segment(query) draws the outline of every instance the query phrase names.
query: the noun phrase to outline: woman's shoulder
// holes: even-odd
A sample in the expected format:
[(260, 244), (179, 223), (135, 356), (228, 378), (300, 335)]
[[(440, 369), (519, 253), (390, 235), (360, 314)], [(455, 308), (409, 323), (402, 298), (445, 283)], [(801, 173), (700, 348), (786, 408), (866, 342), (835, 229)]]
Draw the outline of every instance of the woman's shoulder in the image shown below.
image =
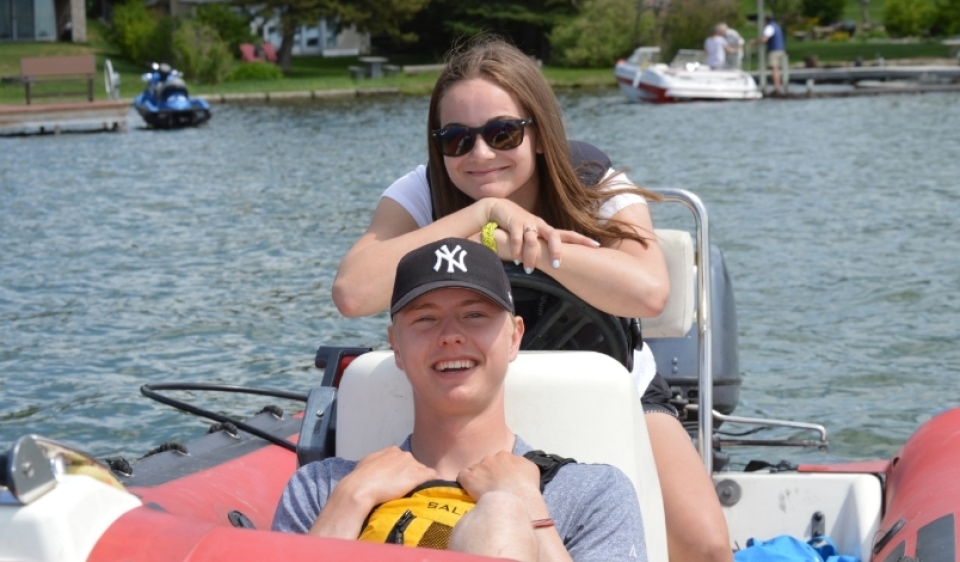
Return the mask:
[(419, 165), (413, 170), (395, 181), (383, 192), (382, 196), (397, 202), (414, 218), (421, 228), (432, 220), (432, 204), (425, 165)]

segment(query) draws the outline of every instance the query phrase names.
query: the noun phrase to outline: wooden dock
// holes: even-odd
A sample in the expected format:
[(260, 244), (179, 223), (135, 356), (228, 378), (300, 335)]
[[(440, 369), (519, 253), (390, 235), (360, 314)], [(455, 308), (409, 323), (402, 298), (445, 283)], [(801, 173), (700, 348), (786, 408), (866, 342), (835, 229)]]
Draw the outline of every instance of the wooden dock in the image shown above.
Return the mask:
[[(862, 81), (899, 81), (910, 80), (925, 83), (947, 83), (960, 81), (960, 65), (952, 66), (926, 65), (922, 66), (854, 66), (814, 68), (790, 68), (783, 73), (790, 83), (796, 83), (805, 84), (812, 80), (814, 84), (855, 84)], [(768, 84), (770, 80), (770, 73), (768, 69), (767, 76)], [(758, 81), (758, 73), (754, 72), (754, 78)]]
[(792, 87), (786, 93), (774, 94), (768, 92), (764, 97), (776, 99), (840, 98), (903, 94), (917, 94), (947, 92), (960, 92), (960, 83), (946, 84), (935, 84), (892, 82), (876, 82), (868, 84), (862, 83), (847, 89), (818, 89), (814, 87), (802, 88)]
[[(892, 66), (871, 65), (809, 68), (792, 67), (784, 71), (783, 80), (788, 87), (786, 92), (778, 95), (772, 93), (772, 78), (768, 69), (766, 77), (765, 97), (788, 99), (829, 98), (941, 92), (960, 92), (960, 65), (942, 65)], [(751, 72), (754, 79), (760, 84), (759, 72)], [(798, 84), (805, 86), (798, 88)]]
[(129, 101), (96, 101), (90, 102), (55, 103), (22, 105), (0, 105), (0, 135), (15, 135), (71, 132), (78, 131), (126, 131), (128, 116), (131, 107)]

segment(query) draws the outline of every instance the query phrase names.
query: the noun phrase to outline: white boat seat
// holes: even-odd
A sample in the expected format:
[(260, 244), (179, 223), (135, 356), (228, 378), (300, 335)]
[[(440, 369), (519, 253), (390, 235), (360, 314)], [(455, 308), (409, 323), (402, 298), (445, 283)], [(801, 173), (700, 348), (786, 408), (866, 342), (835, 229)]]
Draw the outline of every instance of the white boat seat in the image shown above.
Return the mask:
[[(633, 482), (640, 500), (650, 560), (667, 560), (667, 545), (661, 492), (639, 395), (629, 374), (621, 364), (607, 355), (584, 351), (523, 351), (511, 365), (506, 378), (506, 414), (509, 427), (534, 447), (586, 463), (606, 463), (620, 468)], [(344, 373), (338, 392), (336, 456), (356, 460), (390, 445), (400, 444), (413, 429), (412, 391), (404, 373), (397, 368), (391, 351), (373, 351), (360, 356), (351, 363)]]
[(644, 339), (657, 338), (685, 337), (692, 326), (695, 309), (695, 300), (696, 274), (694, 248), (691, 235), (684, 230), (656, 229), (655, 232), (666, 260), (671, 286), (670, 296), (661, 314), (653, 318), (645, 318), (641, 320), (642, 335)]

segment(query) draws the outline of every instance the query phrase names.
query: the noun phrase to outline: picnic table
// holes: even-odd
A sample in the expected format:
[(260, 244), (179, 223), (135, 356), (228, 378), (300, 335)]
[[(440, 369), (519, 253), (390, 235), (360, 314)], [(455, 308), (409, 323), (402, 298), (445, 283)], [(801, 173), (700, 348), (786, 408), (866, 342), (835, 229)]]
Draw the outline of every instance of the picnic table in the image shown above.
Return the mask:
[(372, 79), (380, 79), (383, 73), (383, 67), (388, 61), (387, 57), (373, 56), (366, 56), (364, 57), (359, 57), (358, 60), (365, 65), (366, 70), (365, 75)]

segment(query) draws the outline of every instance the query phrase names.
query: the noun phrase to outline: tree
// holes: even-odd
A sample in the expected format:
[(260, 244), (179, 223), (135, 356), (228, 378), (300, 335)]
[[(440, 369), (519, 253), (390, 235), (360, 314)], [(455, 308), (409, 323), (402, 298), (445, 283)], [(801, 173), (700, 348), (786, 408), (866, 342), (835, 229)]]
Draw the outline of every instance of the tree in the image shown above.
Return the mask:
[(525, 52), (549, 62), (551, 54), (548, 37), (554, 26), (564, 22), (578, 13), (577, 6), (584, 0), (489, 0), (482, 2), (465, 2), (461, 0), (432, 0), (428, 9), (421, 12), (405, 28), (419, 34), (418, 50), (443, 55), (456, 41), (484, 32), (496, 33), (509, 39)]
[(834, 23), (842, 17), (845, 4), (845, 0), (802, 0), (801, 8), (804, 16), (818, 19), (819, 23), (823, 25)]
[(705, 39), (709, 36), (714, 25), (723, 21), (735, 26), (738, 19), (738, 2), (734, 0), (673, 0), (668, 9), (664, 24), (664, 50), (665, 60), (669, 60), (680, 49), (702, 49)]
[(556, 59), (559, 64), (577, 67), (592, 67), (609, 66), (619, 57), (628, 55), (638, 44), (656, 44), (653, 37), (654, 23), (653, 14), (648, 10), (643, 10), (636, 0), (583, 0), (581, 12), (577, 16), (555, 26), (549, 36)]
[(356, 26), (359, 31), (368, 32), (374, 35), (384, 35), (399, 41), (407, 42), (416, 40), (416, 36), (402, 33), (401, 25), (426, 7), (430, 0), (236, 0), (238, 5), (244, 6), (265, 19), (275, 16), (279, 17), (282, 39), (278, 54), (278, 63), (285, 71), (289, 71), (294, 36), (298, 28), (304, 25), (314, 25), (322, 18), (336, 18), (340, 28)]
[(960, 33), (960, 0), (937, 0), (936, 5), (936, 19), (937, 23), (940, 27), (940, 33), (947, 35), (952, 35)]

